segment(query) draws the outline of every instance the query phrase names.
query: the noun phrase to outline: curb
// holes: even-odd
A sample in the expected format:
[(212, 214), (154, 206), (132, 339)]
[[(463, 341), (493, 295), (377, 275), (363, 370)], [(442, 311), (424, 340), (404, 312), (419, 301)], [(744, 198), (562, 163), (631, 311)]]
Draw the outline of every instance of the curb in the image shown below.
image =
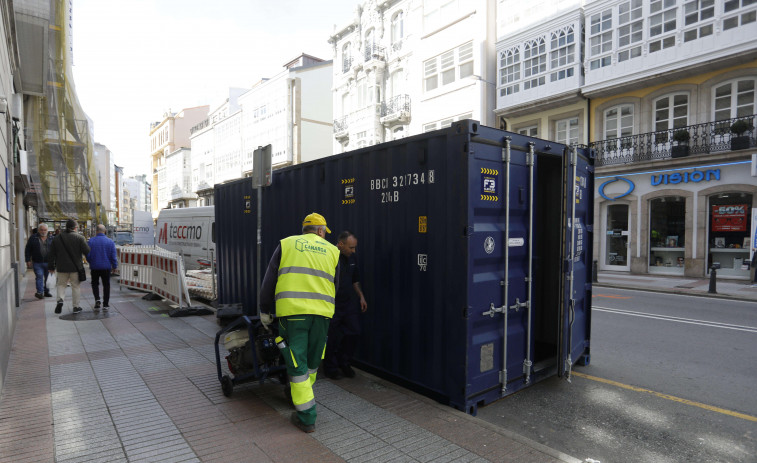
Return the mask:
[(622, 285), (609, 283), (592, 283), (592, 287), (599, 287), (610, 288), (639, 291), (682, 295), (706, 298), (722, 299), (747, 302), (757, 302), (757, 299), (734, 296), (729, 294), (709, 293), (694, 290), (674, 289), (662, 289)]

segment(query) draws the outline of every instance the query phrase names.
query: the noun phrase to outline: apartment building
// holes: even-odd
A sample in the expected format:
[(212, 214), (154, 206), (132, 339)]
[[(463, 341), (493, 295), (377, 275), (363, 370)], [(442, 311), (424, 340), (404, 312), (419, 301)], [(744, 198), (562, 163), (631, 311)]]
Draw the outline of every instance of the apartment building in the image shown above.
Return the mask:
[(489, 57), (493, 55), (496, 42), (495, 0), (386, 0), (364, 2), (357, 7), (355, 18), (330, 37), (334, 50), (333, 102), (334, 112), (333, 135), (334, 151), (338, 153), (449, 126), (453, 121), (469, 118), (478, 120), (485, 125), (494, 125), (496, 67)]
[(281, 167), (324, 157), (333, 154), (331, 143), (332, 131), (332, 102), (330, 97), (332, 85), (332, 62), (306, 54), (302, 54), (283, 65), (283, 70), (274, 76), (262, 80), (238, 98), (242, 111), (242, 143), (243, 147), (242, 168), (243, 175), (250, 175), (252, 171), (252, 156), (256, 148), (270, 144), (272, 148), (272, 166)]
[(600, 0), (587, 2), (546, 0), (530, 6), (552, 14), (519, 22), (508, 15), (524, 18), (518, 2), (507, 0), (499, 3), (497, 55), (498, 66), (496, 114), (507, 129), (566, 143), (588, 144), (596, 153), (594, 247), (600, 269), (634, 273), (705, 276), (714, 265), (722, 277), (748, 279), (750, 254), (757, 244), (750, 242), (757, 196), (757, 157), (755, 151), (757, 64), (757, 3), (752, 0)]
[(158, 187), (152, 189), (152, 215), (156, 219), (160, 209), (170, 207), (165, 196), (160, 200), (157, 193), (162, 190), (165, 194), (165, 187), (160, 183), (160, 171), (165, 174), (166, 160), (167, 156), (182, 148), (190, 148), (190, 129), (207, 118), (209, 105), (195, 107), (183, 109), (177, 113), (169, 111), (163, 114), (163, 120), (150, 124), (149, 141), (150, 153), (153, 175), (152, 184)]

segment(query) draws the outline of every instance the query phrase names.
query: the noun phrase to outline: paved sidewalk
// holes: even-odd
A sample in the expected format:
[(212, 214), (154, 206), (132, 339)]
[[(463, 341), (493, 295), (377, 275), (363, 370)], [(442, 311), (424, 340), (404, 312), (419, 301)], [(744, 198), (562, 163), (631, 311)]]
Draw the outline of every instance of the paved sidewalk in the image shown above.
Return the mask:
[(635, 275), (623, 272), (600, 271), (597, 275), (598, 282), (593, 285), (599, 287), (609, 287), (681, 294), (757, 302), (757, 287), (744, 280), (723, 279), (717, 278), (715, 284), (716, 294), (708, 293), (710, 282), (709, 278), (695, 278), (660, 275)]
[(529, 462), (580, 461), (360, 371), (356, 378), (334, 381), (321, 379), (314, 384), (319, 413), (316, 432), (305, 435), (287, 421), (291, 410), (278, 383), (236, 385), (231, 399), (223, 396), (217, 377), (213, 341), (219, 327), (214, 315), (168, 318), (168, 305), (162, 301), (144, 301), (141, 293), (113, 286), (110, 314), (90, 320), (93, 300), (89, 281), (82, 285), (83, 313), (73, 317), (69, 298), (60, 317), (54, 314), (54, 298), (35, 300), (33, 274), (28, 272), (22, 284), (23, 297), (4, 388), (0, 400), (0, 462), (342, 462), (486, 462)]

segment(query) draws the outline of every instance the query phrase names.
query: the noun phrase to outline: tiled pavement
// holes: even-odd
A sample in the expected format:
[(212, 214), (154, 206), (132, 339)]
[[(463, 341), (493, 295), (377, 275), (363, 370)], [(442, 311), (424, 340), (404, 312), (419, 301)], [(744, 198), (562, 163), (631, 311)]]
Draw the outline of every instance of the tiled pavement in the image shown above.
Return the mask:
[[(213, 341), (219, 328), (214, 315), (170, 319), (165, 302), (142, 300), (142, 293), (113, 287), (110, 316), (89, 320), (71, 320), (69, 300), (61, 317), (53, 313), (55, 299), (35, 300), (32, 275), (29, 271), (21, 287), (25, 288), (0, 404), (0, 463), (9, 462), (374, 462), (545, 462), (578, 460), (362, 372), (354, 379), (316, 381), (315, 390), (319, 413), (316, 432), (305, 435), (287, 421), (291, 410), (278, 383), (237, 385), (231, 398), (223, 396), (216, 372)], [(81, 287), (86, 315), (94, 302), (88, 282)]]

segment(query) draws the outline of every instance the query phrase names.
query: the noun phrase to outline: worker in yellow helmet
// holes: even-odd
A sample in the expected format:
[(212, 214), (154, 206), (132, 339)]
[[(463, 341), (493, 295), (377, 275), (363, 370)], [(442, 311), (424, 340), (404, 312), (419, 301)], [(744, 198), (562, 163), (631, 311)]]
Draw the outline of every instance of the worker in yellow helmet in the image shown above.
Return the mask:
[(261, 321), (266, 327), (273, 322), (273, 309), (275, 304), (275, 315), (278, 319), (279, 336), (276, 340), (282, 350), (289, 375), (292, 400), (296, 410), (290, 417), (291, 422), (305, 433), (315, 431), (316, 407), (312, 386), (315, 381), (318, 367), (324, 356), (329, 323), (334, 314), (336, 288), (338, 284), (339, 249), (324, 239), (329, 232), (325, 218), (319, 214), (313, 212), (305, 218), (302, 225), (302, 235), (291, 236), (280, 241), (270, 261), (261, 286), (260, 304), (261, 308)]

